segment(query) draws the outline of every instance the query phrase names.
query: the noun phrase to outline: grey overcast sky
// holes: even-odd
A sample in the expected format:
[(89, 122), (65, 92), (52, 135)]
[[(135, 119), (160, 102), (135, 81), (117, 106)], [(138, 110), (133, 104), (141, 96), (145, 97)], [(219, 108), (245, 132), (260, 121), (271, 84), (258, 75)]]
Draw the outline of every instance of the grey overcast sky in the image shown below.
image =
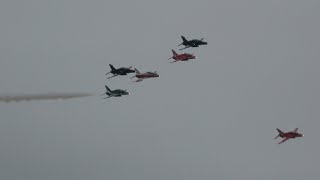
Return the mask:
[[(101, 180), (209, 180), (218, 179), (231, 180), (235, 179), (252, 180), (317, 180), (320, 176), (320, 144), (319, 137), (320, 98), (319, 93), (320, 61), (320, 0), (172, 0), (53, 0), (0, 0), (0, 94), (76, 93), (91, 93), (96, 95), (77, 99), (33, 101), (14, 103), (0, 103), (0, 180)], [(199, 58), (193, 61), (170, 64), (167, 59), (171, 56), (171, 49), (176, 49), (181, 42), (180, 34), (189, 38), (204, 38), (209, 42), (207, 46), (183, 51), (194, 53)], [(109, 69), (109, 62), (116, 67), (133, 66), (142, 71), (159, 71), (160, 78), (134, 83), (126, 76), (107, 80), (105, 74)], [(276, 128), (288, 131), (297, 127), (306, 137), (291, 140), (279, 146), (273, 138), (277, 135)], [(128, 89), (130, 96), (103, 100), (99, 95), (105, 91), (105, 83), (112, 89)]]

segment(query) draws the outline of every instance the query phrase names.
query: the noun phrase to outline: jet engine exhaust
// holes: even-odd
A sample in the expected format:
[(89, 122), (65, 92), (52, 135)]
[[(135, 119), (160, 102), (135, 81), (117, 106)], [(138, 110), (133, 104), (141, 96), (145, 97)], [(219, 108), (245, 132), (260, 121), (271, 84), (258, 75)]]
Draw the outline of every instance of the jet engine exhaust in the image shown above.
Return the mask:
[(60, 99), (64, 100), (68, 99), (85, 97), (92, 96), (92, 94), (86, 93), (48, 93), (44, 94), (18, 94), (4, 95), (0, 95), (0, 102), (7, 102), (5, 103), (14, 102), (26, 101), (39, 100), (56, 100)]

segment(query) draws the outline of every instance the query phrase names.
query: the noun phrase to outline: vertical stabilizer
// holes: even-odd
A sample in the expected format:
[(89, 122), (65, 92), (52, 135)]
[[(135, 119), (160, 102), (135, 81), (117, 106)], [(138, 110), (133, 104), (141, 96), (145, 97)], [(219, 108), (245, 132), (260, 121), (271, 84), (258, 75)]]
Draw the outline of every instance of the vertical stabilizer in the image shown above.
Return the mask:
[(111, 92), (111, 91), (105, 84), (105, 87), (107, 91), (107, 92)]
[(178, 55), (172, 48), (172, 52), (174, 56), (175, 57)]
[(181, 36), (181, 37), (183, 41), (184, 42), (188, 42), (186, 38), (183, 36)]
[[(184, 36), (181, 36), (181, 37), (183, 41), (182, 43), (177, 46), (186, 45), (188, 42)], [(181, 50), (181, 49), (180, 48), (180, 50)]]
[(113, 65), (109, 64), (110, 67), (112, 71), (115, 71), (116, 70)]
[(136, 74), (140, 74), (140, 71), (138, 69), (134, 68), (136, 72)]
[(279, 133), (274, 139), (278, 138), (279, 137), (283, 137), (284, 133), (285, 132), (283, 132), (279, 129), (277, 128), (278, 133)]

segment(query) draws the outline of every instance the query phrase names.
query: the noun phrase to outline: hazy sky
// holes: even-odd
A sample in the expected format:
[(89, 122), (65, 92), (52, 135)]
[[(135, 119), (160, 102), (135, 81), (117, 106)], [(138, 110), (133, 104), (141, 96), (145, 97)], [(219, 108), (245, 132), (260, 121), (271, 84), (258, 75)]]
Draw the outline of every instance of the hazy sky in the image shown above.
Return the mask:
[[(86, 180), (90, 179), (121, 180), (208, 180), (218, 179), (231, 180), (237, 179), (254, 180), (299, 180), (304, 179), (317, 180), (320, 176), (320, 144), (319, 137), (320, 97), (319, 72), (320, 42), (320, 0), (183, 0), (138, 0), (134, 1), (86, 0), (0, 0), (0, 94), (15, 93), (33, 94), (54, 93), (91, 93), (95, 96), (66, 100), (33, 101), (14, 103), (0, 103), (0, 180)], [(181, 43), (180, 34), (189, 38), (205, 38), (209, 45), (183, 51), (194, 53), (198, 58), (191, 62), (167, 63), (173, 49), (178, 50), (177, 45)], [(105, 73), (109, 71), (109, 62), (116, 67), (133, 66), (142, 71), (158, 71), (161, 78), (132, 83), (129, 76), (106, 79)], [(288, 131), (297, 127), (306, 137), (290, 140), (280, 145), (273, 138), (277, 135), (276, 128)], [(103, 93), (105, 83), (112, 89), (128, 89), (130, 96), (103, 100), (99, 95)]]

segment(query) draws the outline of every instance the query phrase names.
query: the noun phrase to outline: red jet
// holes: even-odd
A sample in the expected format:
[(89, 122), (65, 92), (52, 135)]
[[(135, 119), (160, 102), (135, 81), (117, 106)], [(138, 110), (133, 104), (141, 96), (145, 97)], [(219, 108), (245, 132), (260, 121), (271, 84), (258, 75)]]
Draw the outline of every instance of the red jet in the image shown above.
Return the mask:
[(185, 53), (179, 54), (178, 54), (172, 49), (173, 56), (167, 60), (174, 59), (175, 61), (169, 63), (173, 63), (179, 61), (188, 61), (190, 59), (197, 59), (195, 58), (197, 57), (192, 54)]
[(279, 129), (276, 130), (280, 133), (273, 139), (275, 139), (279, 137), (284, 138), (281, 142), (277, 143), (280, 144), (286, 141), (291, 138), (301, 137), (305, 136), (304, 135), (297, 132), (298, 130), (298, 128), (295, 128), (294, 131), (287, 132), (283, 132)]
[(160, 77), (155, 70), (155, 72), (150, 72), (140, 73), (135, 67), (136, 75), (132, 77), (131, 78), (131, 79), (135, 77), (136, 77), (139, 79), (133, 82), (138, 82), (143, 80), (144, 79), (151, 78)]

